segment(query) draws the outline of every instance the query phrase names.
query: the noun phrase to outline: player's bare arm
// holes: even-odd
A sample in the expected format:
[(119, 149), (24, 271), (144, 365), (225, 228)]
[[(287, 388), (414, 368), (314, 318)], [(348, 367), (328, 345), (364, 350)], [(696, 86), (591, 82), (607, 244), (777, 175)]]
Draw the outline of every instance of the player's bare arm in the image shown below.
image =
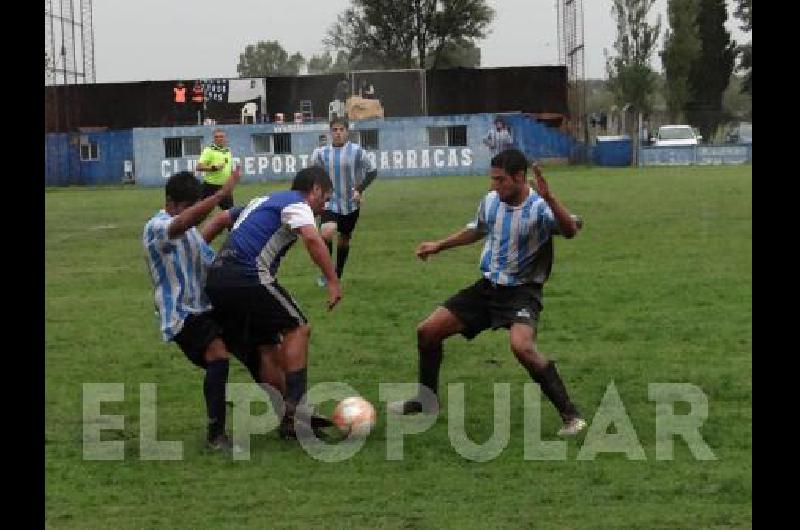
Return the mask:
[(327, 287), (329, 295), (328, 308), (329, 310), (336, 306), (342, 297), (340, 283), (326, 246), (316, 227), (312, 225), (299, 227), (295, 231), (302, 240), (311, 258), (320, 269), (327, 280)]
[(550, 190), (547, 182), (544, 178), (538, 165), (533, 164), (532, 168), (534, 175), (534, 184), (538, 194), (547, 202), (553, 212), (558, 228), (558, 232), (566, 238), (569, 239), (575, 236), (578, 232), (580, 228), (577, 217), (572, 215), (555, 197)]
[(451, 248), (472, 244), (482, 239), (485, 234), (478, 230), (471, 228), (465, 228), (442, 240), (431, 242), (424, 242), (420, 244), (416, 251), (417, 257), (425, 261), (429, 256)]
[(226, 210), (217, 214), (209, 221), (204, 224), (201, 229), (201, 234), (203, 238), (207, 243), (211, 243), (223, 230), (232, 228), (233, 222), (230, 212)]
[(232, 173), (230, 178), (226, 182), (216, 193), (205, 199), (200, 201), (188, 208), (172, 219), (168, 227), (168, 237), (172, 239), (178, 236), (199, 223), (228, 195), (230, 195), (240, 179), (240, 171), (237, 167)]

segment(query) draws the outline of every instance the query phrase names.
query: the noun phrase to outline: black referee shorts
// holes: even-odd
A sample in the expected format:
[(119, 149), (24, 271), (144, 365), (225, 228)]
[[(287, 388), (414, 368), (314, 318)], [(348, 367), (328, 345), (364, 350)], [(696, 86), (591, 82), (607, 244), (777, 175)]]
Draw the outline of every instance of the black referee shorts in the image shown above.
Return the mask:
[(322, 212), (320, 220), (320, 224), (332, 223), (336, 223), (337, 227), (337, 232), (347, 237), (351, 236), (356, 226), (360, 213), (360, 208), (349, 214), (341, 214), (325, 210)]
[(456, 316), (466, 328), (461, 334), (468, 339), (472, 339), (486, 329), (510, 328), (512, 324), (524, 324), (536, 329), (542, 307), (542, 286), (538, 284), (528, 284), (516, 286), (500, 286), (483, 278), (470, 286), (460, 291), (446, 301), (443, 306)]
[[(208, 183), (204, 181), (202, 185), (201, 196), (201, 200), (209, 197), (213, 195), (219, 191), (222, 187), (222, 185), (217, 185)], [(234, 203), (232, 194), (225, 196), (220, 202), (218, 206), (223, 210), (227, 210), (233, 207)]]

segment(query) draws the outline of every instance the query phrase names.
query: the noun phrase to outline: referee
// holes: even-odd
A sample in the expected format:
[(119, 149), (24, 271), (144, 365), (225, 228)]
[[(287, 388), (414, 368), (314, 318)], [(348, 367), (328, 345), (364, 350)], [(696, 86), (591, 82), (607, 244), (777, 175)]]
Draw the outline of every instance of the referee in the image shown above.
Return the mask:
[[(230, 177), (232, 172), (232, 153), (228, 146), (225, 132), (220, 129), (215, 129), (213, 133), (213, 143), (203, 149), (197, 165), (197, 170), (204, 172), (201, 199), (209, 197), (218, 192)], [(227, 194), (218, 205), (223, 210), (227, 210), (233, 207), (234, 202), (232, 194)]]

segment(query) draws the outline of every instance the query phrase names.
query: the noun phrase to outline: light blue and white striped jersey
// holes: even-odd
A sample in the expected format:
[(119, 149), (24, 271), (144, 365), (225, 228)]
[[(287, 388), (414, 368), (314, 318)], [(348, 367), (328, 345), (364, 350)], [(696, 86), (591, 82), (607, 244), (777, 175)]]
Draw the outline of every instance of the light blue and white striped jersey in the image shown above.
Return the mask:
[(161, 210), (145, 224), (143, 235), (143, 244), (151, 277), (154, 287), (154, 302), (160, 318), (160, 327), (164, 341), (169, 341), (180, 332), (188, 315), (206, 312), (212, 307), (204, 291), (206, 271), (215, 256), (213, 249), (206, 243), (198, 230), (194, 226), (178, 237), (171, 240), (168, 236), (168, 227), (173, 217)]
[(529, 188), (529, 196), (518, 206), (511, 206), (501, 201), (497, 193), (493, 191), (487, 194), (479, 205), (476, 218), (467, 224), (468, 228), (475, 229), (485, 234), (486, 238), (480, 261), (480, 270), (485, 278), (498, 285), (518, 285), (532, 283), (543, 284), (549, 276), (553, 261), (552, 235), (557, 226), (554, 215), (550, 207), (534, 190)]
[(498, 131), (493, 126), (489, 131), (484, 141), (491, 151), (492, 156), (495, 156), (503, 151), (514, 147), (513, 138), (509, 130), (505, 129)]
[(352, 198), (353, 188), (364, 180), (366, 173), (377, 169), (373, 161), (361, 146), (348, 141), (341, 148), (328, 145), (315, 149), (311, 157), (311, 164), (326, 169), (330, 176), (333, 183), (333, 191), (330, 199), (324, 208), (332, 212), (346, 215), (358, 210), (358, 205)]

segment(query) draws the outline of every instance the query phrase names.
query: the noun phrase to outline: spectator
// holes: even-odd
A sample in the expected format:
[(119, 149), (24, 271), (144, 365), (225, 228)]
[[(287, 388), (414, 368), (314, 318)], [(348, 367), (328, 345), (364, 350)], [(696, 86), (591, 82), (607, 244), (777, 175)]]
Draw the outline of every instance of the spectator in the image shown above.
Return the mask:
[(199, 125), (203, 123), (204, 97), (204, 93), (203, 88), (199, 81), (195, 81), (192, 91), (192, 95), (191, 99), (193, 108), (197, 115), (197, 124)]
[(186, 113), (186, 88), (182, 82), (178, 81), (175, 87), (173, 87), (173, 94), (174, 114), (176, 123), (180, 124), (185, 121)]
[(494, 120), (494, 128), (490, 129), (487, 135), (483, 140), (483, 142), (490, 150), (493, 156), (497, 155), (507, 149), (513, 148), (513, 138), (504, 121), (499, 117)]

